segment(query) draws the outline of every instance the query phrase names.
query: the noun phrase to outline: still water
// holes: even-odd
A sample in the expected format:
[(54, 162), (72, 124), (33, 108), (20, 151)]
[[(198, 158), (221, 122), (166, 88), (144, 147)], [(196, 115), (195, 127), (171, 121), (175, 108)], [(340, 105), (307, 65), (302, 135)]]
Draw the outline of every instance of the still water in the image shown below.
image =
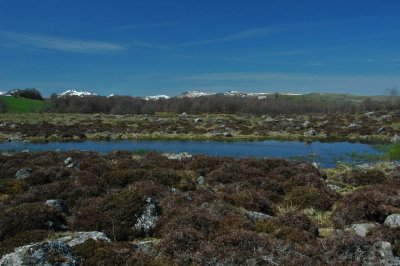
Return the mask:
[[(334, 167), (338, 161), (353, 163), (366, 163), (365, 155), (379, 155), (382, 151), (375, 149), (373, 145), (360, 143), (342, 142), (318, 142), (307, 143), (299, 141), (277, 141), (273, 140), (257, 141), (242, 141), (232, 142), (210, 141), (191, 141), (171, 140), (165, 141), (157, 140), (135, 141), (100, 141), (66, 142), (31, 143), (17, 142), (8, 142), (0, 143), (0, 152), (19, 152), (24, 150), (35, 151), (57, 151), (84, 150), (105, 153), (117, 150), (127, 150), (131, 151), (148, 150), (171, 153), (187, 152), (191, 154), (201, 154), (215, 156), (252, 157), (256, 158), (271, 157), (314, 162), (320, 163), (324, 167)], [(356, 158), (353, 154), (363, 154), (362, 158)]]

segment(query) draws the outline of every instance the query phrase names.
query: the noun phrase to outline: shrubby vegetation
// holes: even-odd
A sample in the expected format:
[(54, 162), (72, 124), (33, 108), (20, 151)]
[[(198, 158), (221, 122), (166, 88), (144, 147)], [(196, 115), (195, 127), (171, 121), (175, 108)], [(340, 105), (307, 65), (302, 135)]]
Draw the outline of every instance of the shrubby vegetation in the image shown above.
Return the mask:
[(153, 114), (154, 112), (197, 113), (217, 113), (234, 114), (238, 113), (249, 114), (266, 114), (317, 113), (356, 112), (357, 110), (372, 109), (380, 109), (384, 108), (384, 104), (375, 103), (375, 108), (370, 108), (370, 105), (367, 101), (368, 106), (358, 105), (351, 103), (339, 103), (318, 101), (306, 98), (297, 100), (286, 98), (273, 98), (260, 100), (254, 97), (246, 98), (236, 96), (215, 95), (193, 98), (178, 98), (162, 99), (155, 101), (152, 100), (148, 101), (141, 99), (125, 96), (104, 97), (100, 96), (80, 97), (76, 96), (60, 97), (52, 97), (53, 108), (48, 111), (52, 112), (73, 113), (95, 113), (118, 114)]
[[(393, 254), (399, 255), (398, 229), (384, 226), (383, 222), (387, 216), (400, 211), (399, 179), (394, 175), (375, 171), (351, 172), (343, 180), (343, 186), (350, 186), (355, 189), (343, 194), (328, 188), (325, 174), (310, 164), (293, 162), (277, 159), (241, 159), (198, 156), (173, 160), (154, 152), (140, 155), (125, 151), (117, 151), (107, 154), (100, 154), (92, 152), (41, 152), (0, 155), (0, 256), (10, 252), (14, 247), (53, 238), (60, 231), (102, 231), (111, 239), (112, 243), (89, 241), (74, 247), (74, 251), (85, 265), (206, 265), (262, 265), (266, 264), (301, 265), (345, 265), (379, 261), (371, 257), (376, 243), (383, 241), (391, 242)], [(377, 227), (364, 238), (344, 229), (358, 222), (377, 222)], [(69, 213), (65, 213), (44, 203), (49, 199), (62, 199), (69, 205)], [(143, 215), (152, 216), (151, 225), (145, 230), (137, 224)], [(16, 180), (15, 174), (21, 168), (31, 168), (31, 176)], [(149, 250), (136, 250), (134, 246), (142, 241), (151, 242)], [(154, 208), (149, 210), (150, 202)]]
[(34, 88), (30, 89), (29, 88), (27, 89), (17, 89), (12, 91), (11, 95), (16, 97), (20, 97), (29, 99), (38, 100), (44, 100), (44, 99), (41, 94), (40, 91)]

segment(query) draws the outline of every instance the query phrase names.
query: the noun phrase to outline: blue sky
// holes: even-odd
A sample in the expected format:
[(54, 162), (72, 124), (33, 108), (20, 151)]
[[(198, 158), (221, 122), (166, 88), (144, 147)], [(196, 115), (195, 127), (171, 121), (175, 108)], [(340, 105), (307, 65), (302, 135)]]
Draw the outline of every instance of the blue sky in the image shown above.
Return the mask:
[(386, 88), (400, 87), (400, 1), (395, 0), (311, 1), (283, 0), (213, 1), (173, 0), (151, 1), (122, 0), (106, 1), (71, 0), (0, 0), (0, 90), (33, 87), (40, 89), (44, 95), (69, 89), (89, 90), (106, 95), (112, 93), (140, 96), (161, 94), (176, 95), (186, 90), (221, 91), (230, 90), (284, 92), (329, 92), (371, 95), (382, 94)]

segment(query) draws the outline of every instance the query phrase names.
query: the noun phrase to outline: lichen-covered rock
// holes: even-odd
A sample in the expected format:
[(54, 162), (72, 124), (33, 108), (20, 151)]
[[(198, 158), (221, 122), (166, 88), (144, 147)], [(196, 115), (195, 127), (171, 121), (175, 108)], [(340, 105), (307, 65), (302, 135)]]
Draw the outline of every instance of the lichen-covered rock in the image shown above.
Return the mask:
[(384, 222), (384, 224), (392, 228), (400, 227), (400, 213), (396, 213), (398, 214), (392, 214), (387, 217), (386, 218)]
[(400, 258), (395, 257), (393, 254), (392, 247), (390, 243), (385, 241), (379, 241), (374, 244), (371, 249), (368, 255), (365, 259), (363, 265), (366, 266), (380, 265), (385, 266), (399, 266), (400, 264)]
[(400, 136), (398, 134), (393, 134), (395, 135), (391, 138), (391, 142), (393, 143), (397, 143), (400, 142)]
[(24, 246), (16, 248), (14, 252), (3, 256), (0, 260), (0, 265), (3, 266), (28, 265), (43, 265), (50, 266), (52, 265), (69, 266), (79, 265), (79, 259), (74, 252), (70, 246), (60, 241), (48, 241)]
[(205, 181), (205, 178), (203, 176), (199, 176), (197, 179), (198, 186), (199, 185), (204, 185)]
[(64, 200), (58, 199), (50, 199), (45, 202), (46, 205), (52, 207), (57, 210), (68, 215), (69, 213), (69, 209), (67, 204)]
[(155, 227), (156, 223), (158, 219), (158, 210), (159, 208), (157, 203), (154, 199), (150, 198), (147, 198), (146, 201), (147, 203), (144, 211), (142, 214), (138, 219), (135, 225), (134, 226), (135, 229), (144, 234), (149, 235)]
[(262, 221), (266, 220), (272, 217), (272, 216), (259, 212), (251, 211), (247, 211), (246, 209), (245, 214), (251, 221), (255, 223), (255, 222)]
[(32, 173), (32, 169), (28, 168), (22, 168), (24, 169), (20, 169), (16, 172), (15, 177), (18, 179), (25, 179), (29, 177)]
[(378, 226), (374, 223), (360, 223), (358, 224), (354, 224), (347, 230), (354, 231), (357, 235), (365, 237), (367, 234), (369, 232), (374, 228)]
[(97, 241), (110, 242), (110, 240), (104, 233), (96, 231), (89, 231), (87, 232), (71, 232), (67, 233), (64, 237), (58, 239), (58, 241), (60, 241), (66, 244), (71, 247), (81, 244), (90, 239), (93, 240)]
[(192, 157), (192, 155), (186, 152), (180, 152), (182, 153), (172, 154), (164, 154), (168, 159), (173, 160), (179, 160), (179, 161), (183, 159), (193, 158)]

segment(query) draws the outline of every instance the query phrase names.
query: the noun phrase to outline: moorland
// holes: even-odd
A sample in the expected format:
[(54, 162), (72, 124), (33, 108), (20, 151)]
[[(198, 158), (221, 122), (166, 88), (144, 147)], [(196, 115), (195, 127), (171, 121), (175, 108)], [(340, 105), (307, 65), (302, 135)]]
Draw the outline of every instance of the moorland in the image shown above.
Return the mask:
[[(400, 265), (400, 163), (390, 158), (361, 165), (337, 164), (335, 168), (323, 169), (316, 164), (272, 158), (241, 158), (149, 152), (117, 151), (102, 153), (86, 151), (26, 151), (17, 153), (1, 153), (0, 161), (0, 265), (26, 264), (71, 265)], [(383, 97), (374, 99), (343, 96), (276, 97), (265, 99), (218, 96), (150, 101), (128, 97), (53, 97), (49, 99), (28, 99), (20, 96), (6, 96), (0, 116), (0, 141), (25, 141), (29, 142), (64, 141), (151, 139), (241, 140), (278, 139), (362, 141), (383, 144), (400, 141), (400, 113), (397, 99)]]

